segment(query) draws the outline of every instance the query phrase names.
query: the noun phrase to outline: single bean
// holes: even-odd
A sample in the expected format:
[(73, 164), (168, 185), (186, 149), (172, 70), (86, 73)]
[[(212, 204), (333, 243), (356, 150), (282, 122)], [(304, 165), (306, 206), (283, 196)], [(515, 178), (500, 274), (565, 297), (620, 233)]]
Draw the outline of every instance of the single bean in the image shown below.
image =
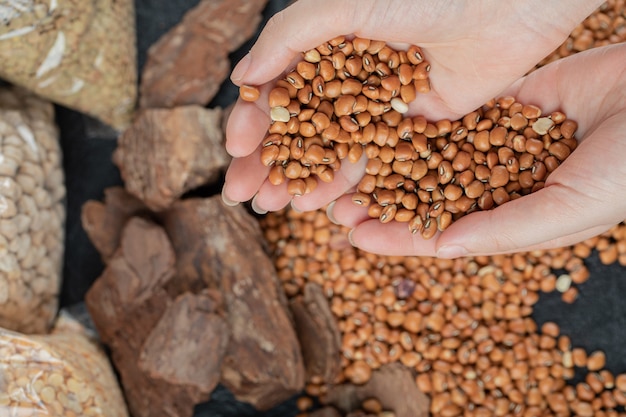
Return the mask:
[(257, 101), (260, 96), (260, 92), (258, 88), (253, 86), (246, 85), (242, 85), (239, 89), (239, 94), (243, 101), (252, 102)]

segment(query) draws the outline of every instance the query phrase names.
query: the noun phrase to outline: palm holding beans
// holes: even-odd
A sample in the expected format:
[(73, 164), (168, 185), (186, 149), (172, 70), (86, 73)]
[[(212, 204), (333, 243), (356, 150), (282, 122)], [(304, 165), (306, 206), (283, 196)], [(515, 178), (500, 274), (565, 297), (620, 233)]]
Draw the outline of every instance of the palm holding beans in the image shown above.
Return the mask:
[[(261, 144), (269, 124), (267, 97), (270, 89), (297, 55), (345, 31), (361, 37), (385, 39), (400, 47), (402, 42), (419, 43), (431, 65), (432, 91), (411, 102), (408, 114), (421, 114), (432, 120), (457, 119), (494, 97), (506, 94), (513, 95), (521, 102), (538, 104), (546, 113), (560, 109), (579, 122), (578, 134), (584, 141), (578, 149), (549, 179), (544, 190), (491, 211), (472, 214), (456, 222), (445, 232), (428, 241), (406, 233), (406, 226), (369, 220), (367, 210), (354, 206), (349, 197), (340, 197), (331, 213), (335, 219), (354, 228), (351, 237), (363, 249), (382, 253), (457, 256), (467, 253), (489, 253), (522, 250), (539, 244), (545, 247), (568, 244), (600, 232), (625, 218), (624, 202), (614, 191), (625, 189), (619, 156), (625, 153), (617, 134), (624, 122), (623, 73), (615, 70), (626, 62), (623, 45), (583, 54), (536, 72), (526, 78), (514, 82), (561, 42), (575, 25), (600, 3), (580, 1), (569, 5), (560, 19), (554, 19), (558, 6), (483, 1), (479, 2), (421, 2), (417, 4), (397, 1), (359, 2), (340, 2), (332, 6), (301, 0), (272, 19), (247, 58), (242, 61), (233, 73), (233, 81), (238, 84), (261, 85), (262, 99), (253, 103), (239, 102), (233, 111), (227, 131), (227, 148), (235, 158), (229, 170), (223, 195), (227, 201), (246, 201), (254, 196), (253, 205), (258, 210), (275, 210), (292, 200), (286, 187), (276, 188), (266, 181), (268, 170), (260, 161)], [(302, 210), (315, 209), (339, 197), (357, 184), (364, 174), (365, 160), (355, 164), (343, 164), (331, 183), (322, 183), (312, 193), (294, 199), (293, 206)], [(311, 14), (319, 17), (309, 22)]]

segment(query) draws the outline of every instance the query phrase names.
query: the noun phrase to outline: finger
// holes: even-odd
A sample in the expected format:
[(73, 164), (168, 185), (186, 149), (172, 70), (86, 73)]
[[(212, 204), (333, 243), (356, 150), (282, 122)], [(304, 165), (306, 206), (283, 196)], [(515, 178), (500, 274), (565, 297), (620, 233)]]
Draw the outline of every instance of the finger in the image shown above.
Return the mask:
[(349, 236), (352, 244), (362, 250), (383, 255), (402, 256), (435, 256), (436, 252), (435, 249), (436, 241), (439, 231), (433, 238), (428, 240), (424, 239), (418, 234), (411, 234), (408, 229), (407, 224), (393, 221), (389, 223), (383, 224), (377, 219), (371, 219), (363, 222), (357, 226), (351, 231)]
[[(545, 188), (534, 193), (509, 202), (492, 210), (474, 213), (462, 218), (450, 226), (437, 242), (437, 257), (453, 258), (460, 256), (518, 252), (532, 248), (551, 248), (566, 244), (576, 243), (575, 239), (590, 237), (589, 233), (600, 230), (604, 231), (621, 220), (619, 212), (623, 209), (618, 202), (607, 201), (598, 190), (591, 191), (584, 178), (561, 166), (552, 175), (558, 178), (555, 183), (548, 178)], [(580, 168), (573, 160), (569, 166)], [(617, 213), (610, 214), (617, 207)]]
[(241, 202), (250, 200), (257, 192), (261, 185), (267, 177), (269, 173), (269, 167), (264, 166), (260, 161), (260, 146), (256, 151), (249, 155), (241, 158), (234, 158), (231, 163), (226, 173), (223, 194), (227, 199), (233, 202)]
[(356, 8), (353, 2), (339, 2), (332, 0), (317, 0), (313, 1), (301, 0), (274, 15), (268, 22), (248, 55), (244, 57), (234, 70), (231, 79), (237, 85), (245, 84), (258, 85), (266, 83), (279, 76), (296, 56), (303, 51), (313, 48), (337, 36), (354, 32), (358, 24), (354, 17)]
[(262, 184), (257, 194), (254, 198), (255, 207), (256, 207), (264, 211), (276, 211), (282, 209), (291, 201), (292, 197), (287, 190), (287, 181), (279, 185), (273, 185), (266, 179)]
[(252, 200), (252, 207), (255, 212), (259, 214), (264, 214), (270, 211), (277, 211), (286, 207), (293, 197), (287, 193), (286, 183), (276, 186), (266, 181), (261, 187), (258, 194), (256, 194)]
[[(585, 240), (600, 235), (615, 225), (599, 225), (576, 233), (558, 237), (548, 241), (533, 245), (500, 252), (488, 253), (481, 253), (480, 256), (486, 256), (506, 254), (554, 249), (557, 248), (561, 248), (574, 245)], [(448, 256), (442, 256), (438, 254), (439, 257), (444, 258)], [(452, 256), (453, 258), (457, 256)]]
[(302, 211), (309, 211), (317, 209), (336, 199), (358, 183), (365, 173), (365, 169), (367, 162), (367, 158), (364, 154), (359, 161), (355, 163), (351, 163), (346, 160), (342, 161), (342, 164), (339, 170), (335, 172), (333, 181), (329, 183), (324, 182), (318, 179), (318, 186), (310, 193), (294, 199), (293, 204), (296, 209)]
[(352, 197), (349, 193), (336, 200), (330, 209), (330, 214), (336, 223), (341, 224), (348, 227), (353, 228), (366, 221), (372, 219), (368, 214), (368, 207), (356, 205), (352, 200)]
[(329, 217), (333, 219), (334, 222), (348, 227), (353, 228), (367, 220), (371, 219), (368, 213), (367, 207), (359, 206), (353, 203), (351, 195), (344, 195), (336, 200), (334, 204), (327, 210)]
[(267, 98), (262, 97), (254, 103), (244, 101), (239, 99), (233, 108), (227, 123), (226, 132), (226, 149), (229, 154), (234, 157), (242, 157), (248, 155), (254, 151), (262, 141), (266, 134), (270, 123), (269, 112), (269, 108), (263, 109), (259, 107), (263, 103), (267, 103)]

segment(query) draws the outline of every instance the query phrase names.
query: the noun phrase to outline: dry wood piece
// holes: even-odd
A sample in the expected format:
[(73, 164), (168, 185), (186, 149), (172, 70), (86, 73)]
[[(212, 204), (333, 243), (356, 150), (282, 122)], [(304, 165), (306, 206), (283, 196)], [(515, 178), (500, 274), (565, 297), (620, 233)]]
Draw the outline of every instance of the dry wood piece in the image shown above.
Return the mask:
[(0, 326), (24, 333), (44, 333), (49, 330), (56, 314), (63, 252), (65, 209), (64, 204), (65, 190), (61, 151), (58, 142), (58, 130), (54, 123), (54, 110), (52, 105), (20, 89), (1, 89), (0, 94)]
[(161, 38), (148, 52), (148, 58), (141, 77), (140, 106), (144, 108), (169, 107), (187, 104), (195, 104), (204, 105), (212, 99), (227, 76), (230, 68), (228, 54), (238, 48), (243, 42), (251, 37), (261, 20), (261, 13), (268, 0), (202, 0), (197, 7), (188, 12), (180, 23)]
[(122, 230), (125, 224), (131, 217), (147, 213), (147, 209), (143, 203), (135, 197), (131, 195), (122, 187), (111, 187), (104, 190), (104, 203), (99, 201), (92, 200), (88, 201), (83, 205), (81, 215), (82, 225), (89, 238), (100, 254), (104, 262), (108, 262), (119, 246), (120, 238)]
[(341, 417), (341, 413), (334, 408), (332, 407), (323, 407), (323, 408), (313, 411), (307, 414), (308, 416), (309, 417)]
[(307, 373), (307, 380), (316, 379), (329, 384), (334, 382), (341, 369), (340, 353), (341, 343), (341, 337), (334, 317), (321, 287), (314, 283), (308, 283), (304, 288), (304, 295), (290, 300), (290, 307), (296, 326), (296, 330), (301, 346)]
[(373, 372), (370, 380), (364, 385), (359, 386), (348, 384), (332, 387), (328, 393), (327, 402), (346, 412), (353, 411), (360, 407), (365, 400), (376, 397), (385, 410), (392, 410), (396, 417), (428, 417), (430, 400), (417, 387), (411, 371), (403, 365), (397, 363), (385, 365)]
[(137, 75), (135, 37), (134, 2), (129, 0), (52, 1), (16, 1), (1, 2), (3, 24), (0, 28), (0, 78), (29, 89), (43, 97), (98, 118), (116, 128), (121, 129), (129, 125), (135, 105), (137, 93)]
[[(216, 291), (197, 294), (186, 293), (178, 297), (168, 309), (145, 341), (140, 357), (139, 367), (151, 376), (178, 385), (190, 385), (199, 387), (203, 392), (212, 392), (219, 382), (221, 362), (227, 347), (229, 330), (225, 321), (218, 312), (221, 306), (221, 298)], [(189, 366), (180, 366), (185, 363)]]
[(173, 249), (165, 233), (159, 226), (140, 218), (131, 218), (122, 232), (120, 247), (109, 263), (103, 274), (94, 284), (86, 296), (87, 305), (102, 340), (111, 348), (113, 360), (119, 372), (131, 413), (135, 416), (146, 417), (156, 415), (191, 416), (194, 405), (208, 399), (219, 378), (220, 361), (226, 340), (223, 322), (216, 313), (219, 309), (219, 298), (212, 293), (184, 294), (177, 298), (164, 288), (175, 276), (175, 259)]
[(115, 375), (105, 354), (82, 326), (70, 316), (62, 313), (57, 321), (51, 334), (43, 336), (27, 336), (0, 328), (0, 416), (74, 416), (97, 417), (127, 417), (128, 412)]
[(223, 364), (221, 381), (239, 399), (250, 403), (258, 409), (267, 409), (285, 400), (300, 391), (304, 385), (304, 367), (300, 348), (272, 262), (265, 253), (257, 221), (241, 207), (226, 207), (219, 196), (206, 199), (189, 199), (175, 203), (171, 209), (164, 214), (164, 224), (177, 254), (177, 279), (187, 283), (200, 282), (209, 287), (219, 289), (223, 297), (231, 336)]
[(143, 201), (151, 210), (160, 211), (166, 209), (185, 192), (199, 186), (216, 180), (228, 163), (229, 159), (222, 144), (223, 134), (221, 128), (222, 109), (207, 110), (199, 106), (184, 106), (173, 109), (148, 109), (141, 112), (132, 126), (120, 136), (118, 147), (114, 155), (114, 161), (119, 167), (128, 191)]

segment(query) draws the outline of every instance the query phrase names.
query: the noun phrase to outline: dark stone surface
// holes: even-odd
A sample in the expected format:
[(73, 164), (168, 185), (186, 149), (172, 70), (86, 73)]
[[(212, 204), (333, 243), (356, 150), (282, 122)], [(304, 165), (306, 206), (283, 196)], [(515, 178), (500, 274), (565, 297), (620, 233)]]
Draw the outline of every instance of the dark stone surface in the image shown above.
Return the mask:
[[(69, 110), (57, 106), (57, 120), (60, 126), (68, 195), (67, 200), (66, 253), (61, 301), (62, 307), (81, 302), (86, 291), (101, 273), (103, 268), (99, 255), (89, 241), (80, 224), (80, 207), (89, 199), (103, 199), (103, 188), (121, 184), (118, 169), (111, 163), (111, 155), (116, 145), (114, 132), (91, 119)], [(623, 351), (626, 340), (626, 303), (622, 302), (626, 291), (626, 269), (615, 264), (610, 266), (601, 265), (596, 255), (586, 260), (592, 276), (589, 281), (579, 286), (580, 298), (570, 305), (563, 303), (557, 293), (543, 294), (535, 308), (534, 316), (539, 324), (548, 321), (555, 321), (560, 325), (563, 333), (571, 336), (573, 346), (580, 346), (590, 350), (601, 349), (607, 353), (607, 368), (616, 373), (626, 372), (626, 356)], [(143, 66), (147, 49), (163, 33), (177, 23), (187, 10), (197, 4), (197, 0), (136, 0), (139, 68)], [(225, 388), (219, 386), (212, 396), (211, 402), (197, 406), (195, 417), (287, 417), (296, 415), (295, 399), (265, 413), (258, 413), (250, 405), (237, 402)], [(227, 80), (208, 107), (225, 106), (233, 102), (237, 95), (237, 89)], [(266, 19), (287, 4), (288, 0), (271, 0), (263, 15)], [(254, 41), (250, 40), (230, 56), (232, 62), (236, 63), (249, 49)]]

